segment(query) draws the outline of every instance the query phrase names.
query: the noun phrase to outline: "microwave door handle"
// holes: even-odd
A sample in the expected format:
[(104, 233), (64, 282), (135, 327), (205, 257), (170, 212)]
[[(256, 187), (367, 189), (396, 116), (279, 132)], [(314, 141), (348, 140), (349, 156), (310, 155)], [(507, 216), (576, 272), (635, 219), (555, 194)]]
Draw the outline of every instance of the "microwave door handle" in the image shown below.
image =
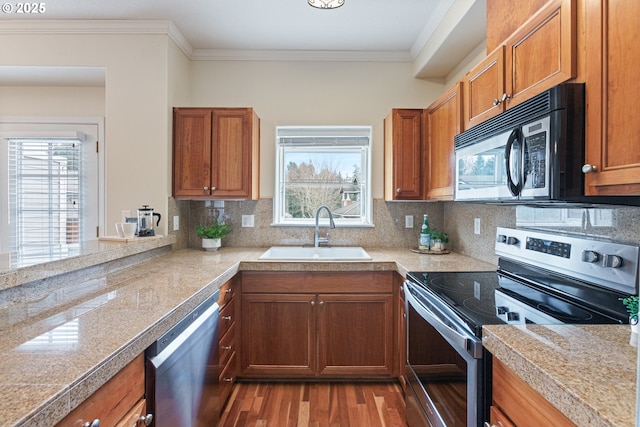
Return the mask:
[(505, 151), (505, 162), (507, 178), (507, 185), (509, 190), (513, 196), (518, 196), (522, 188), (520, 176), (521, 176), (521, 168), (519, 164), (516, 165), (517, 167), (518, 176), (515, 177), (518, 178), (518, 183), (515, 182), (511, 173), (511, 154), (513, 150), (513, 146), (517, 141), (521, 140), (520, 135), (520, 129), (516, 128), (510, 134), (506, 144)]
[[(461, 352), (474, 348), (474, 346), (468, 346), (468, 337), (463, 335), (462, 334), (445, 323), (439, 316), (415, 299), (411, 292), (406, 292), (407, 301), (418, 313), (425, 320), (432, 326), (449, 342)], [(477, 357), (476, 352), (471, 350), (472, 356)]]

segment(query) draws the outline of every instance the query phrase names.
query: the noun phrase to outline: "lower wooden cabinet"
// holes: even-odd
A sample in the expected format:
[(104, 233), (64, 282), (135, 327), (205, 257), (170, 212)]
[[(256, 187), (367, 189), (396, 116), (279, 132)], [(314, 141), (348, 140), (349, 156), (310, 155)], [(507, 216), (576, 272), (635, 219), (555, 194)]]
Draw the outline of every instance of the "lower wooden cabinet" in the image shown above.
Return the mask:
[(220, 385), (219, 390), (220, 395), (218, 411), (221, 415), (237, 377), (237, 359), (236, 355), (237, 345), (236, 329), (237, 321), (237, 299), (235, 296), (237, 292), (236, 277), (223, 285), (220, 289), (220, 297), (217, 303), (220, 305), (219, 334), (219, 360), (220, 370), (219, 381)]
[(493, 359), (491, 424), (496, 426), (509, 427), (547, 426), (562, 427), (575, 427), (575, 424), (517, 375), (496, 358)]
[(145, 385), (144, 354), (140, 354), (131, 362), (56, 425), (58, 427), (83, 426), (86, 422), (91, 423), (97, 419), (102, 426), (131, 427), (143, 426), (144, 422), (140, 418), (145, 415), (146, 403), (144, 399)]
[(242, 272), (241, 299), (241, 360), (240, 375), (244, 377), (300, 378), (309, 377), (391, 377), (394, 372), (394, 305), (393, 276), (391, 272), (371, 273), (261, 273)]

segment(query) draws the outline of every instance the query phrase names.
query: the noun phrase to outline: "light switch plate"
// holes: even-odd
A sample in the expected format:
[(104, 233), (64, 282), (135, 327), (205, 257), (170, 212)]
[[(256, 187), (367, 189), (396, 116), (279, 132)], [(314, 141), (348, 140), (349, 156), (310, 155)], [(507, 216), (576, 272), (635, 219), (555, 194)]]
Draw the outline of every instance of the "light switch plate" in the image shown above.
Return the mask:
[(173, 231), (178, 231), (179, 229), (179, 216), (175, 215), (177, 216), (173, 216)]
[(247, 227), (251, 228), (254, 227), (254, 215), (242, 215), (242, 227)]
[(406, 215), (405, 218), (405, 228), (409, 228), (407, 229), (413, 228), (413, 215)]
[(482, 232), (480, 230), (481, 222), (480, 218), (474, 218), (474, 234), (478, 235)]

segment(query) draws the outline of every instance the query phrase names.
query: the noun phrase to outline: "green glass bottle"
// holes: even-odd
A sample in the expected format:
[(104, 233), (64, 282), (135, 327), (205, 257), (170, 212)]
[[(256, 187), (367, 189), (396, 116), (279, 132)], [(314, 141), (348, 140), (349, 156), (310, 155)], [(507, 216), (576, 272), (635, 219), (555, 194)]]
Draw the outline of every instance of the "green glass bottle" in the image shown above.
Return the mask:
[(424, 214), (423, 224), (422, 224), (420, 232), (418, 249), (422, 251), (427, 251), (430, 247), (430, 243), (431, 233), (428, 221), (428, 215)]

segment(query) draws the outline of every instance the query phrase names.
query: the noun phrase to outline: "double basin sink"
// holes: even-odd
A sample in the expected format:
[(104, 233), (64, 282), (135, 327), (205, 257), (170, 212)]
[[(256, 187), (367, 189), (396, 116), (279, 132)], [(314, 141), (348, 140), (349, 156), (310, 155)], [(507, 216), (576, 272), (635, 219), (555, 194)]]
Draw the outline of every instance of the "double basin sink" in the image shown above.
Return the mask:
[(325, 260), (329, 261), (346, 260), (370, 260), (371, 256), (361, 247), (324, 247), (302, 246), (275, 246), (270, 248), (259, 257), (259, 259), (266, 260), (313, 260), (320, 261)]

